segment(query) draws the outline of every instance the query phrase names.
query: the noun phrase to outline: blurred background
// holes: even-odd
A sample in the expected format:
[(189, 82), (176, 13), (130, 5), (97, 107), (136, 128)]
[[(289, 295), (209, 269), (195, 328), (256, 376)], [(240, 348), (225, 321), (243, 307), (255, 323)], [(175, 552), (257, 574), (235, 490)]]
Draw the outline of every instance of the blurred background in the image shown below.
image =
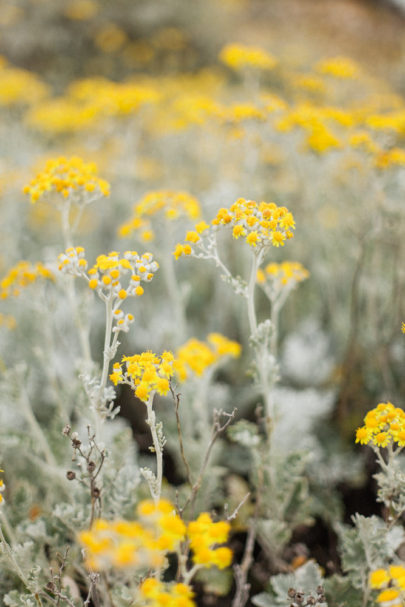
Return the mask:
[[(21, 189), (51, 156), (76, 155), (98, 163), (99, 174), (112, 183), (110, 201), (87, 208), (80, 225), (80, 238), (92, 257), (108, 249), (146, 245), (158, 256), (168, 256), (191, 224), (185, 220), (173, 230), (165, 253), (140, 230), (121, 227), (131, 220), (132, 206), (150, 190), (185, 190), (200, 200), (203, 217), (209, 220), (221, 206), (229, 206), (239, 196), (285, 204), (296, 216), (296, 238), (284, 248), (272, 252), (275, 260), (296, 259), (310, 271), (310, 277), (288, 301), (280, 321), (281, 403), (292, 403), (291, 417), (299, 400), (313, 430), (320, 414), (327, 415), (345, 441), (352, 442), (353, 430), (371, 404), (382, 398), (401, 403), (405, 386), (401, 324), (405, 317), (403, 291), (405, 279), (404, 199), (405, 187), (405, 5), (399, 0), (133, 0), (2, 0), (0, 10), (0, 186), (2, 215), (0, 269), (3, 274), (20, 259), (52, 261), (61, 250), (56, 214), (48, 204), (30, 205)], [(210, 331), (220, 330), (248, 346), (247, 328), (240, 321), (240, 305), (221, 282), (194, 261), (191, 265), (178, 261), (178, 278), (184, 287), (187, 330), (176, 336), (166, 310), (167, 284), (162, 277), (151, 290), (136, 337), (136, 348), (172, 347), (193, 334), (202, 338)], [(231, 245), (226, 254), (236, 273), (246, 269), (245, 258)], [(241, 392), (241, 414), (251, 415), (253, 403)], [(239, 392), (241, 377), (248, 393), (248, 378), (235, 372), (235, 392)], [(4, 301), (3, 313), (15, 313), (15, 305)], [(93, 336), (95, 348), (101, 338), (96, 329)], [(228, 58), (222, 49), (235, 44)], [(251, 46), (260, 55), (249, 56)], [(268, 311), (263, 298), (262, 316)], [(16, 339), (2, 336), (6, 344)]]

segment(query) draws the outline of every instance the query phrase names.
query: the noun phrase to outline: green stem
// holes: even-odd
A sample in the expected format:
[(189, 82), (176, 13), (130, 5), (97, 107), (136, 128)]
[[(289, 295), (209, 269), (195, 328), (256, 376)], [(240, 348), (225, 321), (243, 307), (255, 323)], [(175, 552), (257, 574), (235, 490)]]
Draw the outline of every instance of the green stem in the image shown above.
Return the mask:
[(104, 395), (108, 377), (109, 366), (111, 359), (111, 336), (113, 319), (112, 302), (112, 296), (105, 299), (106, 315), (105, 336), (104, 340), (103, 359), (103, 364), (100, 383), (99, 397), (99, 401), (96, 405), (95, 412), (96, 434), (100, 439), (101, 433), (101, 429), (102, 419), (100, 411), (105, 401), (105, 397)]
[[(268, 379), (267, 356), (265, 349), (265, 344), (261, 347), (255, 347), (254, 353), (261, 391), (265, 405), (266, 416), (270, 419), (273, 417), (273, 411), (274, 407), (272, 393), (272, 384), (271, 386)], [(257, 280), (257, 272), (263, 257), (263, 249), (257, 253), (253, 253), (251, 269), (248, 285), (247, 296), (247, 306), (250, 331), (252, 336), (256, 334), (258, 326), (255, 305), (254, 293)]]
[(186, 333), (186, 321), (183, 300), (181, 294), (180, 286), (178, 283), (174, 268), (173, 257), (172, 255), (164, 255), (161, 262), (164, 270), (163, 274), (170, 300), (171, 300), (174, 314), (176, 321), (175, 325), (176, 333), (176, 338), (179, 344), (184, 341)]
[(150, 486), (152, 496), (156, 504), (160, 501), (163, 473), (163, 453), (159, 441), (156, 428), (156, 416), (152, 406), (153, 404), (154, 392), (152, 392), (146, 405), (147, 409), (147, 419), (146, 421), (150, 428), (152, 437), (153, 445), (156, 457), (156, 464), (157, 468), (156, 473), (156, 488), (152, 489)]
[(247, 299), (248, 317), (251, 336), (255, 334), (257, 330), (257, 319), (256, 315), (254, 293), (257, 280), (257, 271), (260, 264), (261, 259), (262, 255), (258, 256), (253, 252), (251, 270), (249, 279), (247, 295)]

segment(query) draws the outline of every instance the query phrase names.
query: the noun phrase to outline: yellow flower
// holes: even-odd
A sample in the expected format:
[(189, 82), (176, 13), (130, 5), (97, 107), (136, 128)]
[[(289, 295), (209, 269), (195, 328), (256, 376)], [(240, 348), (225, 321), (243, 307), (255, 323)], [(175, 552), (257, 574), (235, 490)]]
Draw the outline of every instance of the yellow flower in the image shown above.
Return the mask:
[(380, 603), (389, 602), (399, 598), (400, 594), (398, 590), (394, 588), (391, 588), (384, 590), (378, 595), (376, 600)]
[(186, 242), (196, 243), (200, 241), (201, 239), (201, 238), (197, 232), (193, 231), (189, 231), (188, 233), (187, 231), (186, 239), (185, 237)]
[(356, 434), (356, 443), (365, 444), (369, 442), (371, 438), (371, 434), (369, 430), (365, 427), (362, 427), (357, 429)]
[(256, 247), (259, 240), (259, 236), (257, 232), (255, 231), (251, 232), (250, 232), (246, 238), (246, 242), (251, 246)]
[[(172, 352), (164, 352), (160, 358), (151, 352), (142, 352), (144, 353), (131, 356), (124, 356), (121, 363), (115, 363), (113, 368), (114, 370), (110, 378), (113, 382), (129, 384), (133, 389), (137, 397), (144, 402), (147, 402), (152, 392), (157, 391), (159, 394), (166, 395), (170, 389), (170, 385), (169, 381), (174, 372), (174, 358)], [(126, 366), (125, 374), (122, 369), (122, 362)]]
[(228, 339), (224, 336), (218, 333), (213, 333), (208, 335), (208, 343), (192, 338), (177, 350), (175, 359), (173, 363), (173, 367), (180, 381), (185, 381), (191, 372), (198, 377), (202, 376), (206, 369), (218, 362), (222, 357), (231, 356), (236, 358), (240, 355), (241, 347), (237, 342)]
[(22, 289), (41, 279), (54, 280), (54, 274), (40, 262), (33, 264), (27, 261), (20, 261), (13, 267), (9, 271), (0, 281), (0, 299), (5, 299), (11, 296), (18, 296)]
[(276, 64), (275, 58), (269, 53), (260, 47), (250, 46), (239, 44), (227, 44), (221, 51), (219, 57), (221, 61), (233, 69), (238, 70), (245, 68), (250, 67), (266, 70), (273, 69)]
[(364, 426), (358, 429), (356, 433), (356, 442), (363, 444), (371, 443), (376, 446), (383, 448), (387, 446), (391, 443), (396, 443), (400, 447), (405, 446), (405, 413), (402, 409), (394, 407), (393, 403), (388, 402), (384, 403), (379, 403), (377, 407), (367, 413), (364, 419)]
[(161, 582), (153, 578), (146, 578), (139, 587), (139, 593), (142, 603), (146, 607), (195, 607), (196, 603), (192, 600), (194, 595), (193, 591), (188, 585), (179, 583), (169, 583)]
[(48, 88), (33, 72), (13, 67), (0, 65), (0, 106), (27, 105), (32, 105), (37, 103), (42, 99), (48, 95)]
[[(143, 239), (151, 240), (156, 236), (153, 227), (162, 218), (172, 221), (185, 216), (191, 219), (197, 219), (200, 215), (200, 205), (197, 199), (188, 193), (183, 191), (158, 190), (146, 193), (134, 206), (132, 218), (126, 223), (121, 225), (119, 229), (119, 236), (124, 237), (131, 235), (133, 232), (141, 234)], [(189, 242), (197, 242), (199, 238), (197, 239), (198, 234), (207, 229), (205, 222), (200, 222), (196, 227), (197, 236), (193, 232), (193, 239)]]
[(217, 545), (227, 541), (230, 528), (229, 522), (222, 521), (214, 523), (208, 513), (201, 513), (196, 520), (189, 523), (188, 528), (188, 535), (190, 542), (190, 546), (193, 552), (193, 563), (206, 567), (216, 566), (220, 568), (224, 568), (230, 565), (232, 558), (232, 553), (230, 549), (226, 547)]
[(320, 61), (317, 65), (316, 68), (320, 73), (332, 76), (336, 78), (345, 79), (354, 79), (360, 74), (360, 68), (354, 61), (349, 58), (340, 56)]
[(370, 573), (369, 579), (370, 587), (374, 589), (379, 589), (388, 584), (391, 578), (387, 570), (383, 569), (378, 569)]
[(72, 157), (68, 159), (64, 157), (58, 157), (60, 158), (48, 160), (43, 170), (23, 189), (24, 193), (29, 194), (32, 203), (51, 194), (63, 199), (73, 195), (75, 196), (74, 201), (87, 202), (91, 200), (90, 193), (96, 192), (98, 196), (109, 196), (109, 185), (107, 181), (100, 179), (97, 175), (97, 166), (93, 163), (85, 163), (80, 157)]

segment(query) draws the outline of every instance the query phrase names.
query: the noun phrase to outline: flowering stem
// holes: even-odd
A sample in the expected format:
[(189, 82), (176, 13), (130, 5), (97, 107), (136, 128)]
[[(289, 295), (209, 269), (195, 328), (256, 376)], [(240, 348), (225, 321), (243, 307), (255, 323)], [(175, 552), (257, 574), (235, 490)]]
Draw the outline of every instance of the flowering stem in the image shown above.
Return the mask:
[[(82, 322), (78, 308), (74, 283), (74, 279), (72, 276), (68, 283), (68, 296), (70, 305), (73, 312), (76, 325), (78, 329), (82, 355), (87, 364), (91, 362), (91, 357), (88, 334)], [(73, 246), (73, 231), (70, 224), (70, 215), (71, 205), (69, 200), (65, 200), (60, 208), (62, 231), (65, 249)]]
[[(271, 393), (271, 386), (268, 379), (269, 371), (267, 367), (267, 354), (265, 351), (266, 345), (264, 344), (255, 348), (255, 360), (262, 394), (265, 404), (266, 414), (269, 419), (273, 414), (273, 401)], [(247, 297), (247, 306), (250, 331), (252, 338), (256, 335), (258, 329), (255, 305), (254, 292), (257, 280), (257, 271), (262, 260), (264, 252), (262, 248), (257, 254), (253, 253), (251, 270), (248, 284)]]
[(154, 392), (152, 392), (146, 404), (147, 410), (147, 417), (146, 422), (149, 426), (151, 431), (153, 446), (156, 456), (156, 463), (157, 467), (156, 474), (156, 486), (152, 488), (151, 484), (150, 487), (151, 493), (156, 505), (160, 499), (163, 473), (163, 455), (156, 427), (156, 416), (153, 410), (153, 404)]
[(261, 255), (258, 256), (253, 252), (251, 271), (249, 279), (247, 295), (248, 316), (251, 336), (255, 334), (257, 330), (257, 322), (255, 306), (254, 292), (257, 279), (257, 272), (259, 264), (261, 259)]
[(70, 276), (68, 281), (67, 290), (69, 301), (70, 306), (73, 311), (74, 320), (78, 330), (81, 349), (83, 358), (88, 365), (91, 361), (90, 347), (89, 343), (88, 332), (84, 326), (81, 317), (78, 307), (77, 299), (76, 294), (74, 283), (74, 277)]
[[(101, 425), (102, 421), (101, 410), (105, 402), (105, 390), (108, 377), (109, 364), (111, 360), (111, 335), (113, 318), (112, 307), (112, 297), (105, 298), (106, 318), (105, 334), (103, 356), (103, 364), (100, 383), (99, 396), (99, 401), (95, 408), (96, 436), (101, 437)], [(118, 340), (114, 339), (115, 343)], [(116, 335), (113, 337), (117, 337), (117, 333)]]
[(175, 325), (176, 329), (176, 335), (177, 339), (181, 344), (184, 339), (186, 331), (186, 320), (184, 307), (179, 285), (178, 284), (174, 268), (173, 259), (172, 255), (163, 255), (161, 262), (164, 269), (163, 275), (170, 300), (171, 300), (176, 321)]
[(103, 401), (104, 397), (104, 392), (106, 385), (108, 376), (109, 364), (111, 360), (111, 336), (113, 316), (112, 315), (112, 299), (108, 298), (105, 303), (106, 305), (106, 323), (104, 344), (103, 357), (103, 365), (101, 378), (100, 385), (100, 397)]

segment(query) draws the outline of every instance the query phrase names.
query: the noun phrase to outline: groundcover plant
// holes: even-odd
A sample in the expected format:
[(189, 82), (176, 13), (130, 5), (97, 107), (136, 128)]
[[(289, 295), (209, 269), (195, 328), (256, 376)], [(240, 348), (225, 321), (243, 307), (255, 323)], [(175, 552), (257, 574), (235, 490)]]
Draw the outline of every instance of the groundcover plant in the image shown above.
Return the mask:
[[(259, 0), (186, 1), (21, 0), (4, 3), (0, 17), (0, 213), (0, 603), (8, 607), (291, 607), (405, 607), (405, 419), (404, 404), (405, 99), (395, 78), (381, 76), (371, 65), (325, 46), (322, 53), (309, 39), (297, 50), (276, 29), (285, 8)], [(267, 17), (273, 37), (248, 43), (250, 28), (259, 33)]]

